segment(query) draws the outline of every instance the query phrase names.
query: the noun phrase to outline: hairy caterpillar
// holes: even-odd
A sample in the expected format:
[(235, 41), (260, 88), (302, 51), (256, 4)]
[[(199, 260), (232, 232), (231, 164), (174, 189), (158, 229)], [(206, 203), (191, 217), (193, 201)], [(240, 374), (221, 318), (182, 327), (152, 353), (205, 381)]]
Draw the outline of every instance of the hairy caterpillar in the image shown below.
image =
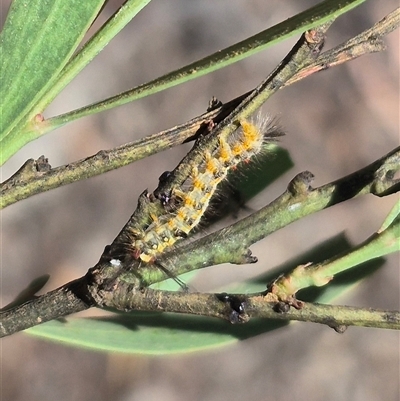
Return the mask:
[(199, 223), (209, 205), (210, 201), (218, 186), (227, 176), (228, 172), (242, 162), (247, 162), (262, 151), (264, 142), (282, 134), (272, 122), (271, 119), (265, 119), (258, 118), (255, 124), (246, 120), (239, 120), (240, 128), (226, 139), (220, 137), (219, 146), (212, 152), (206, 152), (202, 163), (198, 166), (193, 166), (190, 176), (182, 189), (174, 189), (171, 196), (177, 204), (175, 210), (159, 217), (153, 216), (153, 222), (140, 235), (136, 235), (131, 246), (134, 251), (135, 257), (147, 263), (153, 262), (157, 256), (173, 245), (180, 239), (186, 237)]

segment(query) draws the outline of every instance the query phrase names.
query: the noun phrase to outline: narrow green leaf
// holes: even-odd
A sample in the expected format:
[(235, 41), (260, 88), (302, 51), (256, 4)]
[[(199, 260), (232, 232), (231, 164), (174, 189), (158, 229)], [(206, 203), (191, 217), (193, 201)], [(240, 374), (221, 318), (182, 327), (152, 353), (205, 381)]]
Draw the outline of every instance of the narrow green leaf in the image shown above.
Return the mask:
[(383, 232), (384, 231), (394, 222), (396, 218), (399, 218), (400, 214), (400, 198), (398, 201), (390, 212), (386, 218), (384, 222), (379, 230), (379, 232)]
[(22, 133), (17, 128), (26, 125), (30, 120), (34, 125), (34, 105), (53, 84), (59, 73), (70, 58), (100, 10), (105, 0), (14, 0), (9, 11), (3, 30), (0, 36), (0, 74), (1, 78), (0, 95), (0, 165), (22, 146), (36, 136), (34, 130)]
[(69, 345), (102, 351), (154, 355), (161, 355), (192, 352), (209, 349), (230, 344), (240, 339), (244, 339), (288, 324), (281, 321), (264, 321), (258, 319), (245, 325), (231, 325), (226, 322), (215, 319), (193, 316), (186, 316), (174, 314), (152, 314), (136, 312), (122, 315), (94, 318), (69, 318), (62, 321), (52, 321), (25, 331), (30, 334)]
[(79, 72), (122, 30), (132, 19), (135, 15), (147, 5), (152, 0), (128, 0), (121, 7), (75, 55), (64, 68), (54, 84), (41, 100), (37, 107), (40, 109), (44, 109)]
[(202, 76), (237, 62), (261, 51), (295, 35), (334, 19), (367, 0), (328, 0), (321, 2), (315, 6), (253, 36), (233, 45), (192, 63), (130, 90), (90, 105), (56, 117), (50, 118), (47, 126), (43, 128), (45, 132), (49, 132), (57, 128), (82, 117), (98, 113), (127, 103), (161, 91)]

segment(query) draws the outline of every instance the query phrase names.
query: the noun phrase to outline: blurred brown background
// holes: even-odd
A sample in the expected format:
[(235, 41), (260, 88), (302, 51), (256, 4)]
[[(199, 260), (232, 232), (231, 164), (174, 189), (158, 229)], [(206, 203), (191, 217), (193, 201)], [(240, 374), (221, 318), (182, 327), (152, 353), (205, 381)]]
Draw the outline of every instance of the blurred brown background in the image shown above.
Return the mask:
[[(399, 336), (398, 332), (352, 327), (342, 336), (325, 327), (313, 324), (298, 323), (280, 330), (212, 352), (153, 358), (98, 353), (45, 342), (20, 333), (1, 341), (1, 399), (5, 401), (52, 400), (209, 400), (356, 400), (399, 400)], [(263, 110), (278, 116), (288, 133), (283, 142), (297, 165), (249, 204), (252, 209), (259, 209), (284, 191), (289, 180), (300, 171), (309, 170), (316, 174), (315, 186), (322, 185), (365, 166), (399, 145), (399, 31), (386, 37), (387, 50), (323, 72), (281, 91), (269, 101)], [(36, 196), (9, 207), (1, 214), (1, 278), (2, 304), (6, 304), (33, 279), (47, 273), (51, 275), (46, 291), (84, 274), (97, 260), (105, 245), (111, 242), (134, 209), (138, 195), (144, 188), (155, 189), (159, 174), (174, 167), (190, 147), (182, 146), (109, 173)], [(313, 5), (313, 1), (218, 0), (208, 1), (170, 0), (150, 3), (66, 89), (44, 114), (48, 117), (65, 112), (126, 90), (244, 39)], [(275, 66), (295, 43), (293, 39), (227, 68), (156, 95), (71, 124), (27, 145), (2, 168), (1, 182), (16, 171), (26, 159), (44, 154), (55, 167), (176, 125), (204, 112), (211, 96), (227, 101), (256, 86)], [(221, 266), (205, 269), (194, 285), (198, 290), (211, 291), (233, 281), (240, 281), (274, 267), (344, 230), (353, 243), (361, 242), (377, 229), (398, 198), (394, 196), (381, 199), (368, 196), (339, 205), (290, 225), (252, 247), (260, 262), (251, 266)], [(381, 270), (360, 284), (353, 293), (337, 303), (388, 309), (399, 309), (399, 255), (391, 255)], [(397, 0), (368, 2), (337, 21), (330, 29), (326, 48), (336, 45), (369, 27), (399, 5)], [(104, 22), (118, 6), (119, 1), (109, 1), (99, 21)], [(4, 0), (1, 4), (3, 22), (10, 2)]]

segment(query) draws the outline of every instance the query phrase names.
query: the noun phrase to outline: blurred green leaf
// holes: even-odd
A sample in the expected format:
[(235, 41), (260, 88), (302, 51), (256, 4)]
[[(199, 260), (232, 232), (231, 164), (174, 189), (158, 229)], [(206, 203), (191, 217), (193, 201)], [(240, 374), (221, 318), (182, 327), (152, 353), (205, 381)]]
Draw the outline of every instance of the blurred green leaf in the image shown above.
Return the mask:
[(62, 321), (52, 321), (25, 331), (30, 334), (69, 345), (105, 351), (153, 355), (161, 355), (204, 350), (226, 345), (238, 340), (247, 338), (275, 328), (281, 327), (287, 323), (280, 321), (265, 321), (258, 319), (245, 325), (231, 325), (227, 322), (209, 318), (174, 314), (144, 313), (137, 312), (106, 317), (90, 318), (69, 318)]

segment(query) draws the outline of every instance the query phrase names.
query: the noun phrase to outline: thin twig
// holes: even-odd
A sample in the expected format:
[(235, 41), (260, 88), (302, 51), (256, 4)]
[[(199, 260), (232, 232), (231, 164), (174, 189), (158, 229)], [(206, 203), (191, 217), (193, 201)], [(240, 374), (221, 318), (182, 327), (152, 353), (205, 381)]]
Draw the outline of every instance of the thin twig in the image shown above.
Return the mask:
[(379, 52), (385, 50), (386, 46), (382, 40), (383, 37), (392, 32), (400, 26), (400, 8), (397, 8), (380, 21), (358, 35), (339, 45), (334, 48), (323, 53), (313, 62), (294, 77), (288, 81), (286, 85), (290, 85), (304, 78), (317, 72), (355, 59), (365, 54)]
[(269, 291), (275, 294), (279, 300), (301, 307), (301, 302), (296, 301), (295, 294), (300, 290), (311, 286), (315, 286), (319, 287), (328, 284), (337, 274), (352, 268), (357, 265), (361, 264), (368, 261), (400, 250), (400, 214), (399, 206), (396, 204), (397, 216), (390, 225), (383, 230), (377, 231), (365, 241), (352, 249), (325, 261), (315, 264), (310, 262), (304, 265), (297, 266), (294, 270), (281, 276), (269, 285)]
[(400, 312), (368, 309), (345, 306), (324, 305), (304, 302), (301, 309), (289, 308), (282, 304), (278, 303), (273, 294), (265, 292), (250, 294), (212, 294), (159, 291), (150, 289), (146, 289), (143, 294), (138, 293), (132, 286), (126, 285), (119, 296), (112, 295), (109, 306), (113, 306), (118, 309), (126, 311), (137, 310), (174, 312), (179, 313), (186, 313), (219, 318), (235, 323), (246, 323), (252, 318), (260, 318), (305, 321), (324, 324), (339, 330), (344, 326), (357, 326), (396, 329), (400, 329)]

